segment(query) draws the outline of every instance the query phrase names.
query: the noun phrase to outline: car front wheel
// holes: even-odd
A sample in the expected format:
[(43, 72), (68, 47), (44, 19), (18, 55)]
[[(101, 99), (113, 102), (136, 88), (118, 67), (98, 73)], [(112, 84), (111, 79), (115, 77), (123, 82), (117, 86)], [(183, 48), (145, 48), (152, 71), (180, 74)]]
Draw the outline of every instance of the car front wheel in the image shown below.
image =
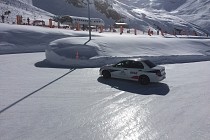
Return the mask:
[(106, 70), (102, 72), (103, 79), (104, 78), (106, 79), (111, 78), (111, 75), (109, 71)]
[(139, 75), (139, 80), (140, 84), (144, 85), (148, 85), (150, 82), (150, 81), (149, 77), (145, 75), (141, 75), (140, 77)]

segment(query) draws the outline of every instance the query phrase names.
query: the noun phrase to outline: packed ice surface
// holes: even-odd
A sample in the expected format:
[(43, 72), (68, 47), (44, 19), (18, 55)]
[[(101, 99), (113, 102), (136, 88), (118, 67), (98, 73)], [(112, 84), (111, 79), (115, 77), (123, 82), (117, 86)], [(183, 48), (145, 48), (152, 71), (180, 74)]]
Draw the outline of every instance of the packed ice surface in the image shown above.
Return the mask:
[[(33, 66), (45, 57), (45, 53), (29, 53), (25, 54), (0, 55), (0, 109), (2, 110), (10, 106), (11, 107), (0, 113), (0, 135), (2, 140), (21, 139), (33, 139), (31, 140), (44, 139), (48, 140), (57, 139), (66, 139), (85, 140), (98, 139), (102, 140), (113, 139), (159, 139), (163, 140), (190, 139), (196, 140), (201, 139), (207, 140), (210, 137), (209, 132), (210, 126), (209, 119), (210, 113), (209, 106), (210, 94), (209, 96), (210, 70), (209, 72), (210, 62), (202, 62), (164, 65), (166, 69), (167, 78), (160, 83), (153, 83), (147, 86), (142, 86), (135, 82), (113, 79), (105, 80), (98, 75), (99, 68), (69, 69), (42, 68)], [(18, 101), (16, 104), (12, 104)]]

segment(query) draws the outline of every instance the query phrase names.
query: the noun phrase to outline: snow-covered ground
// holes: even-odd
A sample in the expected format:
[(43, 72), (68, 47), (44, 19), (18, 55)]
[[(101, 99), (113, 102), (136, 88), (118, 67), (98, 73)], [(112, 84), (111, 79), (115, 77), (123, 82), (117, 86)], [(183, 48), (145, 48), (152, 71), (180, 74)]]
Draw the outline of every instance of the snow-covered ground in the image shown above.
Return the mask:
[(158, 139), (162, 140), (166, 139), (173, 140), (182, 139), (191, 140), (195, 140), (199, 139), (206, 140), (210, 137), (209, 131), (210, 127), (209, 119), (210, 115), (209, 105), (210, 97), (209, 93), (210, 73), (209, 68), (210, 62), (201, 62), (185, 64), (176, 64), (164, 65), (166, 68), (167, 78), (161, 83), (154, 83), (147, 86), (142, 86), (137, 83), (128, 81), (115, 79), (105, 80), (99, 77), (98, 72), (99, 68), (71, 69), (60, 69), (35, 67), (35, 65), (44, 58), (44, 53), (0, 55), (0, 74), (1, 78), (0, 83), (0, 106), (3, 111), (0, 115), (0, 135), (2, 140), (10, 140), (15, 139), (20, 140), (29, 139), (33, 140), (42, 139), (49, 139), (47, 140), (58, 139), (62, 140), (69, 139), (79, 140), (96, 139), (102, 140), (113, 139)]
[[(103, 140), (112, 139), (158, 139), (162, 140), (167, 139), (173, 140), (180, 139), (201, 139), (207, 140), (210, 136), (210, 125), (209, 121), (210, 117), (210, 112), (209, 108), (210, 102), (209, 86), (210, 80), (210, 39), (205, 37), (183, 36), (155, 36), (142, 35), (111, 33), (108, 32), (102, 33), (93, 32), (92, 40), (85, 45), (84, 44), (88, 39), (88, 31), (75, 31), (60, 29), (52, 29), (39, 27), (23, 26), (0, 24), (0, 67), (0, 139), (5, 140), (22, 139), (45, 139), (49, 140), (54, 139), (99, 139)], [(147, 86), (142, 86), (135, 82), (113, 79), (105, 80), (99, 77), (99, 70), (98, 66), (117, 61), (127, 57), (144, 57), (150, 59), (156, 63), (161, 64), (166, 67), (167, 78), (160, 83), (153, 83)], [(63, 60), (72, 62), (68, 66), (63, 68), (50, 65), (45, 59), (50, 49), (59, 57), (48, 59), (63, 64), (62, 61), (57, 61), (62, 57)], [(78, 51), (79, 58), (77, 59), (71, 55), (73, 50), (75, 56)], [(94, 59), (97, 65), (93, 66), (91, 61)], [(90, 54), (89, 50), (96, 51)], [(77, 68), (82, 65), (83, 67)]]
[[(209, 37), (201, 36), (177, 36), (165, 35), (165, 37), (158, 35), (149, 36), (139, 31), (137, 35), (132, 34), (125, 33), (120, 36), (120, 32), (114, 33), (109, 32), (99, 33), (95, 31), (91, 33), (93, 36), (91, 41), (84, 45), (88, 40), (88, 31), (77, 31), (62, 29), (55, 29), (32, 26), (2, 24), (0, 24), (0, 34), (2, 37), (0, 43), (0, 54), (14, 53), (29, 52), (35, 52), (46, 51), (46, 55), (48, 60), (58, 64), (77, 67), (78, 65), (84, 67), (87, 65), (86, 61), (87, 59), (91, 67), (91, 62), (97, 66), (104, 65), (108, 60), (110, 64), (117, 61), (119, 57), (148, 57), (154, 61), (159, 64), (171, 63), (188, 62), (194, 62), (204, 60), (209, 60), (210, 48), (210, 41)], [(79, 60), (76, 61), (77, 65), (73, 61), (75, 60), (77, 52), (79, 56)], [(98, 63), (94, 63), (99, 60), (101, 61)], [(86, 63), (85, 66), (81, 64)]]

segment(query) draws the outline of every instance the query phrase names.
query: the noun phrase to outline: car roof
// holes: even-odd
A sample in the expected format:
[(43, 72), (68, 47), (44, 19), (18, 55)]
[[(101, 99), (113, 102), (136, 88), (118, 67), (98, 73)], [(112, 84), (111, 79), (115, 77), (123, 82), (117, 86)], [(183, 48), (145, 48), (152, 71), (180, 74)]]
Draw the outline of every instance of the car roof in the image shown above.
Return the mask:
[(140, 58), (129, 58), (122, 61), (126, 61), (129, 60), (134, 61), (143, 61), (148, 59)]

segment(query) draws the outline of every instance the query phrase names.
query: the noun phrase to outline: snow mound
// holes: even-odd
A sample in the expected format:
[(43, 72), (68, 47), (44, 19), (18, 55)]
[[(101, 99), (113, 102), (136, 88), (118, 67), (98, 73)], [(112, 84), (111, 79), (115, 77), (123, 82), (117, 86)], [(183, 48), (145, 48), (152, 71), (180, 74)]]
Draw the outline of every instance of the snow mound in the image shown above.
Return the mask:
[[(87, 37), (70, 37), (72, 38), (67, 37), (69, 38), (64, 38), (56, 40), (50, 43), (48, 47), (47, 47), (45, 51), (46, 59), (49, 62), (54, 65), (65, 67), (83, 68), (92, 67), (97, 67), (108, 64), (112, 64), (124, 59), (133, 57), (128, 55), (126, 56), (128, 57), (117, 55), (119, 56), (110, 55), (112, 54), (107, 54), (107, 50), (104, 50), (100, 43), (95, 40), (88, 41)], [(112, 45), (111, 44), (110, 42), (107, 46), (108, 46)]]
[(75, 37), (71, 37), (73, 38), (65, 38), (56, 40), (50, 43), (47, 49), (45, 50), (46, 58), (51, 63), (65, 66), (80, 67), (88, 67), (97, 66), (100, 62), (95, 58), (99, 58), (101, 54), (100, 52), (100, 48), (97, 44), (92, 41), (91, 41), (87, 43), (87, 38), (79, 37), (81, 38)]
[(157, 37), (149, 38), (145, 36), (137, 37), (139, 36), (128, 36), (112, 35), (108, 37), (109, 36), (94, 37), (89, 43), (87, 37), (71, 37), (59, 39), (54, 41), (49, 44), (45, 51), (46, 56), (46, 60), (52, 64), (67, 67), (81, 68), (94, 67), (99, 67), (103, 65), (112, 64), (124, 59), (131, 58), (143, 58), (148, 59), (152, 61), (157, 64), (165, 64), (184, 63), (204, 61), (210, 61), (209, 48), (209, 39), (203, 39), (177, 38), (169, 38)]
[(73, 59), (77, 57), (84, 60), (89, 59), (91, 58), (99, 55), (99, 48), (97, 44), (93, 42), (89, 42), (86, 46), (85, 44), (87, 41), (87, 39), (85, 38), (80, 38), (74, 37), (72, 38), (65, 38), (54, 41), (50, 43), (50, 47), (54, 52), (55, 53), (59, 55), (64, 57)]

